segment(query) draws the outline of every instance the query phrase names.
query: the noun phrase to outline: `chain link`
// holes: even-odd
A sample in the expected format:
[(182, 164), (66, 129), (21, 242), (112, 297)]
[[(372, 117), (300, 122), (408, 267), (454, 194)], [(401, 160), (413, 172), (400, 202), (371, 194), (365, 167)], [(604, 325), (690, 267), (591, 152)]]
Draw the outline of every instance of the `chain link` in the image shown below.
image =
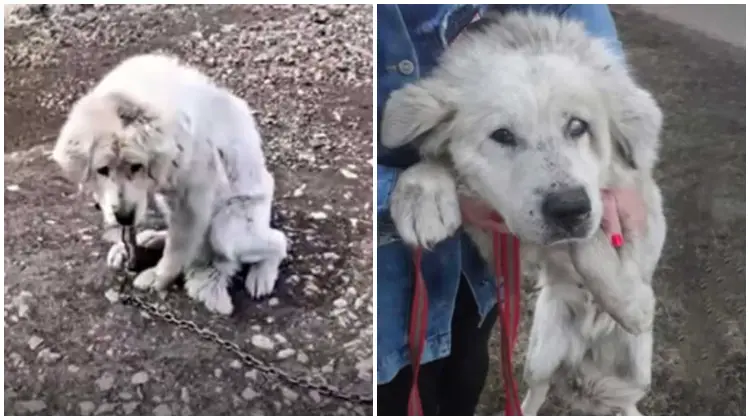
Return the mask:
[(125, 272), (120, 281), (119, 295), (121, 303), (144, 311), (154, 317), (183, 329), (190, 331), (203, 339), (214, 343), (237, 356), (246, 366), (256, 369), (266, 376), (273, 376), (293, 386), (315, 391), (322, 396), (338, 399), (362, 405), (373, 405), (373, 395), (358, 394), (345, 392), (334, 386), (321, 382), (310, 376), (295, 376), (265, 362), (242, 349), (238, 344), (223, 338), (217, 333), (205, 327), (201, 327), (191, 320), (180, 319), (172, 312), (166, 309), (159, 308), (157, 305), (147, 302), (140, 297), (128, 292), (128, 286), (135, 274), (134, 269), (137, 261), (135, 233), (133, 228), (122, 228), (122, 240), (125, 245), (127, 255)]

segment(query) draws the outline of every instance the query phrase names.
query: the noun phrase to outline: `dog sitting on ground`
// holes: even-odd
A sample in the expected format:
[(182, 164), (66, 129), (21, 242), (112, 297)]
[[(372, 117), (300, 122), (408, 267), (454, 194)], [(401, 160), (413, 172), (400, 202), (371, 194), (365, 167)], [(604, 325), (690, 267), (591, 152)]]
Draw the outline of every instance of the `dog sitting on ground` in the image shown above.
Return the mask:
[[(580, 23), (534, 14), (491, 15), (461, 35), (444, 53), (437, 68), (428, 76), (393, 93), (385, 106), (381, 128), (382, 143), (388, 147), (417, 146), (424, 160), (401, 174), (390, 199), (391, 216), (402, 237), (409, 245), (427, 247), (453, 234), (461, 224), (458, 190), (465, 188), (500, 213), (511, 231), (521, 239), (525, 263), (535, 259), (541, 266), (538, 280), (542, 287), (535, 306), (524, 374), (529, 389), (521, 407), (525, 415), (535, 415), (545, 400), (551, 384), (573, 378), (580, 388), (579, 408), (593, 413), (638, 415), (637, 402), (645, 395), (651, 383), (652, 331), (655, 302), (651, 281), (665, 241), (666, 223), (663, 213), (661, 193), (651, 174), (657, 158), (662, 119), (660, 108), (650, 94), (635, 83), (624, 64), (608, 50), (604, 42), (588, 36)], [(600, 190), (608, 188), (634, 188), (645, 202), (647, 214), (645, 232), (624, 232), (625, 245), (615, 250), (600, 226), (603, 210)], [(489, 263), (492, 259), (490, 235), (468, 225), (466, 229)]]
[[(251, 111), (244, 101), (216, 85), (200, 72), (181, 63), (176, 58), (155, 54), (146, 54), (128, 58), (113, 69), (89, 92), (75, 103), (62, 128), (52, 157), (71, 180), (93, 191), (103, 216), (105, 230), (117, 226), (138, 226), (143, 222), (150, 197), (161, 197), (161, 210), (167, 214), (167, 231), (140, 231), (137, 245), (151, 247), (164, 246), (163, 255), (156, 266), (139, 273), (133, 282), (136, 288), (163, 290), (183, 272), (188, 296), (203, 302), (211, 311), (229, 315), (234, 309), (228, 291), (230, 279), (245, 264), (253, 264), (245, 279), (245, 288), (254, 298), (266, 295), (273, 291), (281, 261), (287, 256), (287, 239), (282, 232), (269, 226), (275, 182), (266, 167), (259, 134)], [(124, 247), (117, 243), (107, 256), (109, 265), (122, 264)]]

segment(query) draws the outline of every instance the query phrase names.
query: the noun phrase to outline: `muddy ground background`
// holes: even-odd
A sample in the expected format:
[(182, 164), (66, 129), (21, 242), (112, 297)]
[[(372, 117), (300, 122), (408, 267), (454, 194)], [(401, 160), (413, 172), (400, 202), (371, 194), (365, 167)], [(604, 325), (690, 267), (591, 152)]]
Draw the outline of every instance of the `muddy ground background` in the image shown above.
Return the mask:
[(5, 414), (75, 415), (80, 414), (194, 414), (198, 415), (305, 414), (369, 414), (372, 408), (333, 400), (264, 377), (218, 347), (136, 311), (111, 302), (105, 295), (112, 285), (104, 265), (105, 245), (98, 239), (98, 216), (85, 197), (75, 195), (76, 187), (62, 178), (48, 154), (70, 104), (116, 63), (131, 54), (163, 50), (179, 55), (234, 91), (256, 109), (270, 168), (277, 178), (277, 223), (291, 238), (291, 253), (273, 298), (253, 303), (239, 295), (238, 310), (230, 319), (214, 316), (181, 293), (172, 293), (163, 304), (232, 340), (262, 359), (296, 374), (310, 374), (351, 392), (372, 393), (372, 141), (372, 39), (372, 8), (368, 6), (41, 6), (21, 7), (5, 18), (5, 239), (4, 248)]
[[(746, 148), (746, 85), (745, 50), (706, 37), (699, 32), (666, 22), (627, 6), (612, 6), (620, 36), (638, 79), (652, 90), (665, 113), (662, 158), (655, 175), (664, 193), (668, 228), (667, 244), (654, 282), (659, 303), (657, 307), (652, 392), (639, 406), (645, 415), (745, 415), (746, 317), (746, 210), (745, 206)], [(498, 358), (501, 351), (497, 340), (491, 351), (494, 357), (489, 382), (482, 399), (481, 414), (502, 412), (503, 396)], [(517, 377), (523, 393), (522, 366), (534, 295), (529, 286), (526, 296), (523, 335), (515, 356)], [(540, 415), (566, 415), (572, 413), (559, 398), (553, 398), (541, 410)]]

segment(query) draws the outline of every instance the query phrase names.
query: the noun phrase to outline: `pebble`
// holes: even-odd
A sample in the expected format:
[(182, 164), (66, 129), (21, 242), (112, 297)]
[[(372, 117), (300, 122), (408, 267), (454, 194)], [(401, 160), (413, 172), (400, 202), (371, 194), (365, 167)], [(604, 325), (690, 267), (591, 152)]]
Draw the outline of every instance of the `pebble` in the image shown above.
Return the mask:
[(6, 186), (6, 190), (8, 191), (15, 192), (20, 190), (20, 188), (19, 186), (14, 184), (9, 184), (11, 185)]
[(256, 370), (253, 370), (246, 372), (244, 376), (249, 379), (254, 380), (252, 381), (257, 381), (258, 377), (258, 373)]
[(304, 353), (300, 351), (300, 352), (297, 353), (297, 361), (304, 364), (308, 362), (309, 360), (308, 356)]
[(217, 368), (217, 369), (214, 370), (214, 375), (216, 378), (220, 378), (222, 375), (222, 370)]
[(322, 220), (327, 218), (327, 217), (326, 213), (322, 212), (312, 212), (311, 214), (310, 212), (310, 217), (315, 220)]
[(241, 396), (243, 399), (249, 401), (254, 399), (258, 397), (260, 395), (259, 394), (249, 387), (247, 387), (242, 391)]
[(263, 335), (257, 334), (251, 338), (251, 343), (255, 346), (261, 349), (266, 350), (272, 350), (275, 346), (274, 342), (269, 338)]
[(340, 171), (343, 176), (348, 179), (355, 179), (359, 177), (354, 173), (342, 168)]
[(67, 368), (68, 372), (76, 374), (74, 373), (76, 373), (80, 371), (80, 369), (78, 366), (74, 365), (69, 365)]
[(45, 402), (41, 400), (30, 400), (28, 401), (20, 401), (16, 403), (16, 408), (20, 413), (29, 414), (37, 413), (43, 410), (47, 407)]
[(279, 303), (279, 299), (275, 297), (272, 298), (268, 300), (268, 304), (270, 307), (274, 307), (278, 305)]
[(311, 390), (309, 393), (310, 398), (316, 403), (320, 403), (321, 402), (321, 398), (320, 394), (317, 391)]
[(238, 369), (242, 368), (242, 363), (238, 360), (234, 360), (230, 363), (230, 367), (234, 369)]
[(111, 303), (115, 303), (119, 301), (119, 294), (117, 291), (112, 288), (109, 288), (104, 294), (107, 300)]
[(95, 405), (93, 402), (89, 401), (83, 401), (78, 404), (79, 412), (80, 410), (81, 415), (86, 416), (87, 416), (93, 413), (95, 409)]
[(133, 375), (131, 379), (131, 383), (134, 385), (138, 385), (145, 384), (149, 379), (148, 373), (144, 371), (140, 371)]
[(113, 387), (115, 378), (112, 374), (108, 373), (104, 373), (100, 378), (96, 380), (97, 388), (101, 391), (108, 391)]
[(118, 394), (119, 398), (123, 400), (130, 400), (134, 397), (133, 396), (131, 393), (127, 392), (122, 392)]
[(133, 413), (139, 405), (140, 403), (136, 401), (132, 402), (130, 402), (122, 404), (122, 409), (124, 414), (129, 415)]
[(27, 343), (31, 350), (35, 350), (39, 345), (41, 345), (44, 340), (40, 337), (36, 336), (32, 336), (28, 341), (28, 343)]
[(286, 344), (287, 342), (286, 338), (282, 335), (277, 333), (274, 336), (275, 340), (281, 344)]
[(293, 349), (281, 349), (277, 354), (277, 358), (281, 360), (285, 359), (294, 355), (296, 351)]
[(56, 361), (60, 359), (61, 355), (58, 353), (53, 352), (47, 348), (45, 348), (38, 353), (37, 359), (40, 359), (46, 363), (51, 363)]
[(105, 403), (101, 405), (100, 405), (94, 413), (94, 415), (99, 415), (109, 413), (113, 411), (116, 406), (117, 405), (109, 403)]
[(333, 301), (333, 305), (337, 308), (341, 309), (347, 306), (347, 302), (346, 300), (342, 298), (339, 298)]
[(287, 400), (292, 401), (297, 401), (299, 394), (286, 387), (282, 387), (281, 390), (283, 397)]
[(170, 416), (172, 415), (172, 411), (168, 405), (166, 404), (160, 404), (151, 412), (155, 415), (160, 416)]
[(182, 387), (181, 390), (180, 399), (186, 404), (188, 404), (190, 402), (190, 398), (188, 390), (186, 387)]

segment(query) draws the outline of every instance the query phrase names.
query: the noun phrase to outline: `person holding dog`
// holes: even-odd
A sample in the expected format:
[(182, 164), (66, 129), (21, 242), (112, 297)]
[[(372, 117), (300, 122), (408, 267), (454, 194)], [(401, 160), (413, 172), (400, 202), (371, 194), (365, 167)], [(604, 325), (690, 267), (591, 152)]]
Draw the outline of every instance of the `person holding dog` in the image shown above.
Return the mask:
[[(423, 255), (422, 271), (427, 288), (429, 307), (425, 347), (422, 356), (418, 384), (423, 413), (427, 415), (474, 415), (488, 373), (489, 357), (488, 342), (497, 318), (496, 282), (493, 275), (466, 234), (459, 229), (456, 234), (438, 243)], [(461, 32), (475, 22), (481, 22), (482, 15), (491, 7), (501, 12), (520, 10), (540, 11), (582, 21), (591, 34), (607, 40), (618, 55), (623, 56), (612, 16), (607, 5), (378, 5), (378, 80), (378, 125), (385, 104), (392, 92), (430, 72), (441, 53)], [(377, 264), (378, 322), (377, 341), (378, 415), (406, 415), (413, 375), (409, 357), (408, 339), (410, 308), (414, 287), (413, 250), (398, 235), (389, 214), (389, 198), (400, 172), (420, 159), (413, 148), (386, 149), (378, 138), (378, 241)], [(605, 211), (602, 227), (617, 242), (622, 229), (634, 229), (643, 222), (642, 203), (626, 191), (605, 191), (603, 195)], [(494, 221), (493, 211), (481, 203), (461, 198), (461, 211), (464, 221), (489, 230), (508, 231), (503, 224)]]

